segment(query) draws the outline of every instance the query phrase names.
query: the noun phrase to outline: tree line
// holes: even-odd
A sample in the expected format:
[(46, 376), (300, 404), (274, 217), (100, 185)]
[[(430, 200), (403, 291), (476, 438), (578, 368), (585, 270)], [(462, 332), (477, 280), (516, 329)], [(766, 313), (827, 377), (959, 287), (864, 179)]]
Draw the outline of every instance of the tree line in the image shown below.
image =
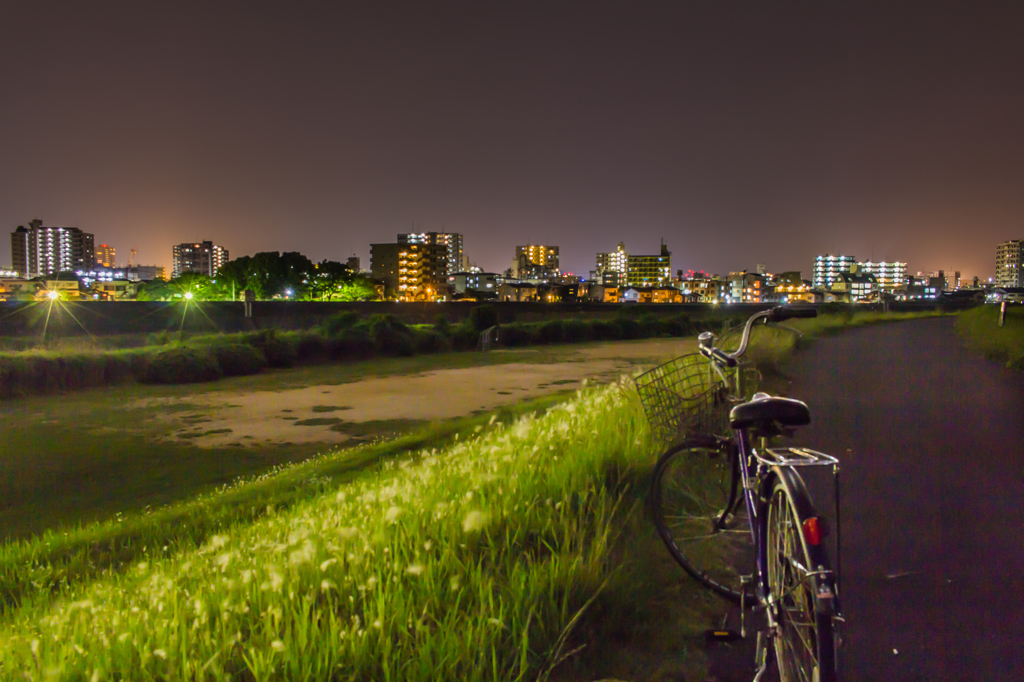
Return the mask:
[[(157, 279), (141, 283), (136, 299), (144, 301), (178, 300), (184, 297), (199, 300), (239, 300), (243, 291), (251, 290), (256, 300), (282, 299), (326, 301), (352, 301), (375, 300), (379, 298), (378, 290), (369, 279), (342, 263), (328, 260), (315, 263), (301, 253), (274, 251), (239, 257), (223, 265), (213, 277), (193, 272), (186, 272), (171, 280)], [(79, 279), (75, 273), (67, 272), (35, 278), (39, 280), (58, 279), (62, 280)]]

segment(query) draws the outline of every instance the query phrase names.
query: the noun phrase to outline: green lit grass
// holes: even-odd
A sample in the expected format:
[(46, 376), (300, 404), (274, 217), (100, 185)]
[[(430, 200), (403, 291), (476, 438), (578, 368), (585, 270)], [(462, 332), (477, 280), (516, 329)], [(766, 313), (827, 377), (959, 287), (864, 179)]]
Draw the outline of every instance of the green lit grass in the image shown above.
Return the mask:
[(961, 313), (957, 316), (956, 331), (969, 347), (990, 358), (1006, 362), (1008, 366), (1024, 370), (1024, 306), (1008, 304), (1003, 327), (998, 326), (999, 305), (984, 305)]
[[(253, 497), (249, 486), (280, 486), (281, 478), (304, 483), (290, 505), (246, 511), (257, 518), (197, 538), (168, 543), (166, 523), (152, 525), (135, 540), (146, 552), (90, 579), (24, 585), (18, 608), (10, 608), (0, 621), (0, 671), (38, 670), (60, 677), (146, 679), (292, 679), (499, 680), (538, 679), (570, 651), (577, 627), (595, 628), (588, 611), (608, 617), (633, 608), (619, 597), (637, 592), (633, 572), (610, 561), (636, 498), (629, 495), (650, 465), (643, 420), (629, 391), (615, 385), (579, 394), (576, 400), (504, 426), (496, 424), (446, 449), (425, 451), (355, 474), (343, 486), (323, 473), (352, 454), (332, 455), (196, 502), (224, 509), (223, 496)], [(4, 551), (6, 571), (24, 575), (46, 571), (48, 562), (27, 562), (24, 544)]]

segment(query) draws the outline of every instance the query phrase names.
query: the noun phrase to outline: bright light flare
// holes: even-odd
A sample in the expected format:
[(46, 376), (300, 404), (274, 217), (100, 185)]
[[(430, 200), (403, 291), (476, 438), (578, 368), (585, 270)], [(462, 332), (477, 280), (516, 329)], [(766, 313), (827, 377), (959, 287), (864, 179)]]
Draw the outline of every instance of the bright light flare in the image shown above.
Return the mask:
[(59, 297), (59, 292), (57, 291), (49, 291), (47, 294), (48, 298), (52, 300), (57, 300)]
[(184, 294), (184, 298), (187, 300), (191, 300), (193, 297), (193, 293), (191, 292), (187, 292)]

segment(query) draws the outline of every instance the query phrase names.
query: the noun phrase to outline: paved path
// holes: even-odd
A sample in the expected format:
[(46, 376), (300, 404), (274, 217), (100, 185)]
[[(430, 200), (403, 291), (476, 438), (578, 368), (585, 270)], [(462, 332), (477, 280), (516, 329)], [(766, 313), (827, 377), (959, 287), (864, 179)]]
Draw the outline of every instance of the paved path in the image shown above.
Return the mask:
[[(801, 443), (843, 457), (843, 599), (849, 622), (843, 656), (845, 680), (1024, 680), (1024, 377), (959, 346), (951, 319), (942, 318), (870, 327), (823, 339), (794, 359), (792, 395), (808, 402), (814, 421), (800, 436)], [(822, 512), (831, 505), (831, 497), (817, 486), (816, 499)]]
[[(843, 602), (848, 621), (841, 655), (843, 682), (968, 681), (1024, 681), (1024, 376), (961, 348), (949, 317), (872, 326), (824, 338), (795, 357), (789, 373), (795, 378), (789, 394), (808, 403), (814, 422), (797, 436), (800, 443), (842, 457)], [(710, 651), (717, 681), (750, 681), (752, 649), (745, 645)], [(832, 515), (830, 479), (821, 476), (808, 481), (819, 511)]]

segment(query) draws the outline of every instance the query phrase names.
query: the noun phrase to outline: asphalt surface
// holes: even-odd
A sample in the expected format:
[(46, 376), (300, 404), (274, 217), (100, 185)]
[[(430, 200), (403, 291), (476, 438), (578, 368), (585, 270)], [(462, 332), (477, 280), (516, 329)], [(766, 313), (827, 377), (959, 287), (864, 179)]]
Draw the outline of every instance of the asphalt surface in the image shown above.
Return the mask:
[[(841, 592), (847, 622), (841, 656), (843, 681), (1024, 680), (1024, 376), (962, 348), (954, 333), (952, 319), (940, 318), (872, 326), (817, 340), (812, 347), (797, 354), (788, 373), (795, 377), (788, 394), (808, 403), (813, 421), (793, 441), (841, 457), (841, 489), (842, 559)], [(738, 663), (746, 647), (710, 651), (717, 680), (750, 680), (752, 669)], [(830, 479), (816, 474), (809, 483), (820, 513), (833, 516)]]

